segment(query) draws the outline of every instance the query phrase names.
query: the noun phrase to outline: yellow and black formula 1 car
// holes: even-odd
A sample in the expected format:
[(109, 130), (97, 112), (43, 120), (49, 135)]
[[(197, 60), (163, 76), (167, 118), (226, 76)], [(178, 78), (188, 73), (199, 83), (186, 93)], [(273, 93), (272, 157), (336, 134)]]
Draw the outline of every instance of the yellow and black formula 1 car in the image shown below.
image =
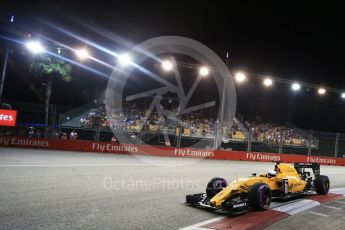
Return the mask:
[(186, 203), (193, 206), (213, 209), (226, 211), (235, 214), (247, 211), (251, 207), (256, 210), (265, 210), (269, 208), (272, 198), (287, 199), (307, 194), (327, 194), (330, 186), (330, 182), (327, 176), (320, 175), (320, 165), (315, 163), (295, 163), (294, 166), (277, 162), (275, 166), (274, 170), (269, 170), (267, 174), (263, 174), (258, 176), (254, 173), (251, 177), (238, 179), (229, 184), (222, 178), (214, 178), (209, 181), (206, 188), (206, 193), (192, 194), (186, 196)]

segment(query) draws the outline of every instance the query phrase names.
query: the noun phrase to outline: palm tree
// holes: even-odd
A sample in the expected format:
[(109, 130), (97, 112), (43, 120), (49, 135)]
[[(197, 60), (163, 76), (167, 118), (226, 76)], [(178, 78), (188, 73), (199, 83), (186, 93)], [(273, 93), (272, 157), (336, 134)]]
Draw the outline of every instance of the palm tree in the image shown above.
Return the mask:
[(49, 109), (50, 99), (52, 91), (52, 82), (53, 78), (60, 77), (65, 81), (68, 82), (72, 79), (71, 76), (72, 69), (71, 65), (67, 64), (62, 60), (58, 58), (52, 56), (42, 55), (37, 55), (30, 61), (29, 70), (30, 72), (34, 72), (37, 76), (41, 76), (47, 79), (47, 83), (45, 99), (45, 137), (48, 137), (49, 117)]

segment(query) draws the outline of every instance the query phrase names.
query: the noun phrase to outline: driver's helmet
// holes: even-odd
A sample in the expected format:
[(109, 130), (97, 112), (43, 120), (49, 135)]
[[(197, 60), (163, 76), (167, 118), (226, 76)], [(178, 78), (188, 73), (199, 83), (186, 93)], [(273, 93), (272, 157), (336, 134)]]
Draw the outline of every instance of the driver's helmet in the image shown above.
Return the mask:
[(276, 171), (271, 169), (272, 170), (268, 170), (268, 174), (267, 172), (268, 177), (272, 177), (276, 176)]

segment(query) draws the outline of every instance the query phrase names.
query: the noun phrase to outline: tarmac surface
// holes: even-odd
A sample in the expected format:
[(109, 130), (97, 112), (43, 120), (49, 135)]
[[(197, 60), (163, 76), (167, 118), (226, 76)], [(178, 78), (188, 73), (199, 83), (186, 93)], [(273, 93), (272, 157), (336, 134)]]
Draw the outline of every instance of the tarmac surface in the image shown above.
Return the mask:
[[(176, 229), (192, 225), (207, 220), (218, 217), (217, 214), (189, 207), (184, 204), (186, 194), (203, 192), (209, 179), (217, 176), (225, 178), (229, 181), (234, 180), (236, 176), (243, 177), (247, 176), (254, 172), (265, 173), (269, 169), (273, 168), (274, 163), (261, 163), (253, 162), (206, 160), (196, 161), (191, 159), (152, 157), (146, 156), (144, 160), (131, 155), (123, 155), (27, 149), (5, 148), (0, 148), (0, 229)], [(324, 229), (330, 217), (337, 219), (333, 228), (328, 225), (328, 229), (335, 229), (339, 226), (345, 226), (344, 214), (345, 201), (341, 200), (328, 205), (336, 208), (328, 208), (323, 204), (314, 208), (290, 217), (278, 223), (271, 225), (268, 229)], [(327, 166), (321, 166), (321, 174), (328, 175), (333, 188), (345, 188), (345, 167)], [(146, 162), (156, 162), (151, 164)]]
[(339, 230), (344, 229), (345, 221), (345, 199), (341, 199), (336, 201), (327, 203), (326, 204), (322, 204), (313, 208), (292, 216), (268, 227), (267, 229), (271, 230), (280, 229), (288, 230), (293, 229), (307, 230), (312, 229), (322, 229)]

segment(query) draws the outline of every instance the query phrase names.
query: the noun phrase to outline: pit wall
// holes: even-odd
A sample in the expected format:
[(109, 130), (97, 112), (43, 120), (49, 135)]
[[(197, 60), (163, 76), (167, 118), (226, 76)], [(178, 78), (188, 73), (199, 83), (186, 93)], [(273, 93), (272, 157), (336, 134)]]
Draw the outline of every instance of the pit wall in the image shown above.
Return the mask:
[(30, 138), (2, 136), (0, 138), (0, 147), (11, 147), (28, 148), (58, 150), (73, 151), (98, 152), (103, 153), (128, 154), (161, 156), (190, 158), (199, 158), (223, 160), (235, 160), (248, 161), (267, 162), (278, 161), (290, 163), (299, 162), (306, 162), (319, 163), (323, 165), (328, 165), (345, 166), (345, 158), (340, 158), (316, 156), (297, 155), (289, 154), (282, 154), (259, 152), (227, 151), (219, 150), (188, 148), (183, 148), (167, 147), (143, 145), (127, 144), (117, 144), (106, 142), (99, 142), (79, 140), (64, 140), (37, 138)]

